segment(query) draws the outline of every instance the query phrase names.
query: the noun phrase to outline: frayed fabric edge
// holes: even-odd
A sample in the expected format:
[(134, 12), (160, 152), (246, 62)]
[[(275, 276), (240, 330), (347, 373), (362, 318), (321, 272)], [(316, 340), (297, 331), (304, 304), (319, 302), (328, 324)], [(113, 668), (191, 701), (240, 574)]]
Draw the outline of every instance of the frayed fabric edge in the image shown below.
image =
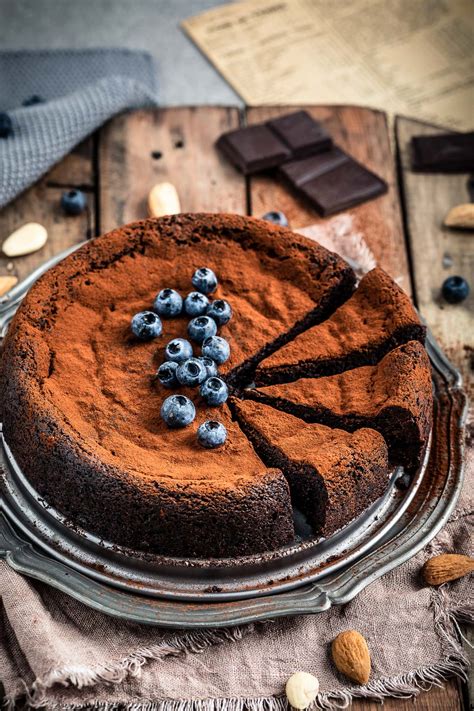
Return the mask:
[[(69, 667), (53, 671), (42, 679), (37, 679), (26, 692), (27, 708), (38, 709), (46, 706), (52, 711), (78, 711), (82, 708), (92, 711), (188, 711), (271, 711), (285, 711), (290, 708), (285, 696), (276, 696), (256, 698), (217, 698), (186, 700), (145, 701), (137, 699), (129, 703), (112, 702), (78, 705), (54, 703), (47, 695), (47, 691), (56, 684), (75, 686), (79, 689), (99, 683), (119, 684), (129, 676), (139, 676), (143, 666), (150, 661), (183, 654), (202, 652), (211, 645), (237, 641), (255, 630), (255, 624), (231, 629), (190, 633), (182, 637), (174, 637), (161, 644), (137, 650), (117, 664), (106, 665), (92, 669), (76, 669)], [(446, 679), (454, 675), (466, 681), (469, 662), (460, 642), (458, 620), (465, 622), (474, 622), (474, 606), (463, 604), (457, 607), (452, 604), (445, 586), (432, 590), (431, 600), (435, 630), (439, 638), (444, 658), (437, 663), (397, 676), (374, 680), (362, 687), (349, 687), (334, 691), (320, 693), (310, 709), (325, 711), (335, 711), (349, 707), (354, 698), (365, 698), (381, 702), (387, 697), (404, 699), (414, 696), (435, 686), (441, 686)], [(13, 709), (16, 699), (6, 699), (6, 709)]]

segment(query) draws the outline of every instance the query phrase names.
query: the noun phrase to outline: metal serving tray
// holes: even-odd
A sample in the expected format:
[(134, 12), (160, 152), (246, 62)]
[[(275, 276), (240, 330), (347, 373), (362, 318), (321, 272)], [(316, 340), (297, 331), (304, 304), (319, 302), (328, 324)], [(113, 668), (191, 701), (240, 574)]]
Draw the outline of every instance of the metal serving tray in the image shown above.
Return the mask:
[[(429, 333), (427, 347), (432, 365), (435, 402), (433, 431), (423, 464), (412, 478), (408, 488), (401, 488), (396, 481), (404, 474), (400, 469), (393, 471), (386, 494), (362, 516), (328, 539), (316, 540), (300, 515), (296, 512), (297, 539), (294, 544), (273, 552), (236, 559), (189, 560), (148, 555), (118, 547), (77, 528), (69, 526), (62, 516), (39, 497), (19, 468), (0, 432), (0, 460), (1, 468), (0, 555), (16, 570), (48, 583), (102, 612), (133, 621), (170, 627), (191, 628), (224, 626), (292, 614), (315, 613), (348, 601), (372, 581), (414, 555), (440, 530), (455, 505), (462, 483), (462, 430), (466, 406), (460, 375), (448, 361)], [(47, 269), (73, 250), (47, 263), (0, 302), (0, 335), (4, 335), (11, 319), (30, 286)]]

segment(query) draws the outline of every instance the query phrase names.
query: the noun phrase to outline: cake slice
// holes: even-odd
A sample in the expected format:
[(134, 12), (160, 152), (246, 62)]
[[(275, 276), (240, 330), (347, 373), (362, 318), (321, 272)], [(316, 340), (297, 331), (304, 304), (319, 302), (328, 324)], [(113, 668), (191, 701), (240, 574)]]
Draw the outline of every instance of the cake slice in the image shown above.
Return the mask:
[(390, 458), (393, 463), (402, 464), (409, 469), (416, 469), (420, 464), (428, 439), (431, 427), (433, 400), (430, 362), (425, 349), (418, 341), (410, 341), (387, 354), (377, 365), (359, 367), (336, 375), (317, 378), (302, 378), (293, 382), (269, 386), (247, 391), (249, 397), (269, 404), (301, 418), (307, 422), (317, 422), (351, 431), (364, 427), (374, 428), (383, 435), (388, 445)]
[(386, 444), (381, 434), (366, 427), (352, 433), (318, 424), (308, 424), (293, 416), (258, 402), (233, 400), (232, 405), (240, 425), (267, 466), (280, 468), (288, 479), (293, 502), (307, 517), (315, 532), (326, 537), (348, 524), (382, 495), (388, 483), (388, 457)]
[(422, 324), (409, 298), (397, 284), (381, 269), (377, 267), (364, 276), (354, 294), (324, 322), (308, 329), (261, 362), (256, 370), (255, 380), (258, 385), (263, 385), (293, 381), (301, 377), (316, 377), (335, 374), (355, 367), (374, 364), (395, 347), (411, 340), (424, 342), (426, 329)]

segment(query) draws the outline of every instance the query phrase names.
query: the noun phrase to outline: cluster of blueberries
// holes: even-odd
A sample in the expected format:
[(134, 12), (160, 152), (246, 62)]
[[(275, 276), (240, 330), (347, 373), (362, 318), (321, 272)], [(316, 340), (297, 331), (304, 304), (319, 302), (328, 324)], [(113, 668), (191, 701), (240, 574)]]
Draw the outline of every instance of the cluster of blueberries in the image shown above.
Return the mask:
[[(168, 343), (165, 349), (165, 360), (157, 370), (156, 379), (166, 387), (171, 388), (180, 386), (199, 387), (201, 395), (209, 406), (220, 406), (228, 399), (228, 387), (218, 373), (218, 366), (227, 361), (230, 355), (230, 347), (225, 339), (217, 335), (218, 327), (227, 323), (232, 317), (231, 305), (223, 299), (209, 300), (208, 295), (216, 291), (218, 283), (216, 276), (211, 269), (204, 267), (196, 270), (192, 278), (192, 284), (196, 290), (188, 294), (184, 300), (176, 290), (169, 288), (162, 289), (156, 297), (152, 311), (143, 311), (132, 317), (131, 327), (133, 334), (141, 340), (149, 340), (160, 336), (163, 331), (162, 318), (173, 318), (184, 313), (192, 318), (188, 324), (189, 338), (201, 346), (201, 355), (195, 357), (191, 342), (183, 338), (175, 338)], [(196, 409), (191, 399), (181, 394), (166, 397), (161, 408), (161, 416), (168, 426), (174, 428), (187, 426), (195, 419)], [(197, 434), (198, 442), (206, 448), (215, 448), (225, 443), (227, 436), (226, 427), (217, 421), (209, 420), (199, 426)]]

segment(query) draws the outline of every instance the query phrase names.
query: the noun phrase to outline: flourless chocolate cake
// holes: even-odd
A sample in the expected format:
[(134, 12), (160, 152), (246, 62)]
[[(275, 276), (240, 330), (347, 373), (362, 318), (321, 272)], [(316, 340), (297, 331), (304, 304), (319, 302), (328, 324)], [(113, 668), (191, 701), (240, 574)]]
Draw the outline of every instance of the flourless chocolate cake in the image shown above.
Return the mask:
[(256, 371), (256, 384), (269, 384), (287, 382), (302, 377), (330, 375), (363, 365), (375, 364), (393, 348), (410, 340), (424, 341), (426, 332), (409, 298), (397, 284), (381, 269), (377, 267), (364, 276), (354, 294), (325, 322), (307, 330), (261, 362)]
[[(309, 425), (274, 408), (237, 400), (253, 380), (256, 366), (285, 351), (315, 325), (332, 318), (365, 291), (371, 307), (375, 339), (383, 340), (383, 348), (374, 349), (382, 357), (401, 335), (396, 326), (388, 337), (383, 324), (394, 322), (394, 303), (403, 305), (403, 339), (422, 338), (424, 331), (407, 299), (389, 277), (379, 270), (364, 280), (352, 299), (356, 277), (343, 259), (311, 241), (263, 221), (232, 215), (188, 214), (144, 221), (125, 226), (90, 242), (43, 276), (28, 292), (9, 329), (0, 360), (0, 397), (3, 434), (17, 461), (41, 497), (73, 523), (113, 543), (160, 554), (187, 558), (236, 556), (272, 550), (294, 541), (292, 506), (305, 490), (313, 498), (306, 507), (316, 532), (325, 536), (348, 522), (382, 494), (388, 479), (386, 443), (375, 429), (362, 428), (353, 433), (320, 425)], [(227, 404), (211, 408), (194, 389), (167, 389), (154, 375), (165, 358), (165, 345), (173, 338), (187, 338), (188, 315), (162, 320), (163, 333), (152, 340), (140, 340), (130, 329), (133, 315), (154, 308), (156, 293), (165, 288), (176, 289), (183, 297), (192, 290), (191, 275), (204, 265), (217, 274), (219, 287), (209, 298), (228, 300), (234, 315), (218, 332), (230, 345), (230, 358), (218, 368), (233, 394), (234, 410), (240, 412), (238, 424)], [(296, 422), (309, 439), (301, 444), (312, 455), (308, 462), (291, 448), (276, 456), (279, 440), (263, 446), (240, 416), (251, 408), (265, 408), (277, 434)], [(187, 428), (170, 428), (160, 414), (164, 399), (175, 392), (193, 399), (197, 417)], [(219, 421), (228, 432), (224, 445), (208, 450), (198, 443), (200, 425), (208, 420)], [(337, 336), (343, 352), (355, 353), (366, 338), (346, 329)], [(330, 351), (325, 360), (336, 359), (336, 370), (357, 362)], [(360, 318), (352, 323), (366, 334)], [(289, 379), (297, 376), (290, 363)], [(298, 480), (292, 462), (302, 474)]]
[(292, 382), (247, 390), (248, 396), (274, 406), (299, 417), (307, 422), (317, 422), (351, 431), (364, 427), (376, 428), (384, 437), (388, 445), (391, 462), (415, 470), (419, 465), (429, 437), (432, 417), (432, 385), (430, 364), (425, 348), (417, 341), (411, 341), (388, 353), (377, 365), (355, 368), (339, 374), (317, 378), (301, 378)]

